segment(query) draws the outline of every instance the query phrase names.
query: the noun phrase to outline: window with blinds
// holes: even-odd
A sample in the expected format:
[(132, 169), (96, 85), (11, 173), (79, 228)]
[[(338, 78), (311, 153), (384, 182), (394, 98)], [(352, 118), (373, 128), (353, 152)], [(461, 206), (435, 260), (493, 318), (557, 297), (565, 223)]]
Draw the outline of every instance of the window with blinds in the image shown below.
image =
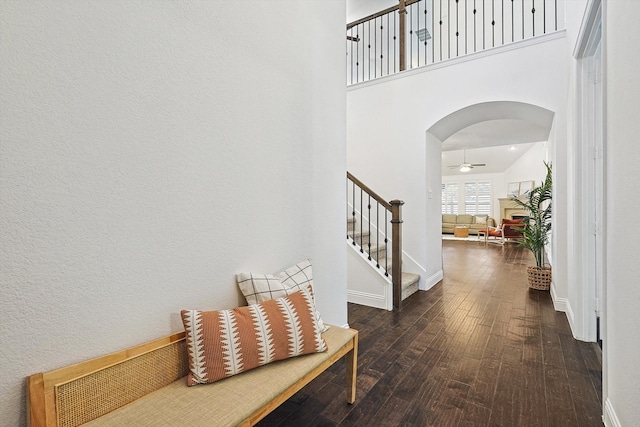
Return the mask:
[(458, 183), (442, 183), (442, 214), (458, 214)]
[(491, 181), (479, 181), (477, 182), (464, 182), (464, 210), (466, 214), (477, 215), (491, 215)]

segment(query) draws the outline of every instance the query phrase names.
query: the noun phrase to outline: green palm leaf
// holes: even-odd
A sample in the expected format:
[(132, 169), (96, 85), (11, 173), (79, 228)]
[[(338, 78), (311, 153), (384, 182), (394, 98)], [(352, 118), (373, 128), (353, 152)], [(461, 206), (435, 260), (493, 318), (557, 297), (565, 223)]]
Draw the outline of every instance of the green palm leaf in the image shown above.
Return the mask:
[(516, 204), (529, 212), (529, 216), (524, 221), (524, 226), (519, 228), (523, 235), (518, 241), (519, 244), (532, 252), (536, 260), (536, 266), (540, 268), (544, 266), (544, 249), (548, 242), (552, 224), (552, 172), (551, 165), (545, 162), (545, 166), (547, 169), (545, 180), (537, 187), (525, 194), (524, 200), (517, 198), (511, 198)]

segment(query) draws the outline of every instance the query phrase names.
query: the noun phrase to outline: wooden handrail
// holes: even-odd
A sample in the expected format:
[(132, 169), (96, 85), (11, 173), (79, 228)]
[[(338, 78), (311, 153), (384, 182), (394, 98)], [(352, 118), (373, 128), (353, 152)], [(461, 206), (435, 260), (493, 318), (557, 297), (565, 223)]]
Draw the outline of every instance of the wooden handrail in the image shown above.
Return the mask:
[(382, 16), (399, 9), (399, 5), (396, 5), (375, 13), (350, 23), (346, 26), (347, 30), (348, 30), (355, 26), (368, 21)]
[(387, 210), (392, 211), (392, 205), (376, 193), (365, 184), (354, 176), (349, 172), (347, 172), (347, 178), (352, 181), (361, 188), (367, 193), (371, 195), (377, 202), (384, 206)]
[[(400, 6), (398, 4), (385, 9), (360, 19), (347, 24), (347, 30), (357, 25), (368, 21), (382, 16), (394, 11), (398, 10)], [(414, 3), (416, 3), (421, 0), (405, 0), (404, 3), (405, 6), (408, 6)]]

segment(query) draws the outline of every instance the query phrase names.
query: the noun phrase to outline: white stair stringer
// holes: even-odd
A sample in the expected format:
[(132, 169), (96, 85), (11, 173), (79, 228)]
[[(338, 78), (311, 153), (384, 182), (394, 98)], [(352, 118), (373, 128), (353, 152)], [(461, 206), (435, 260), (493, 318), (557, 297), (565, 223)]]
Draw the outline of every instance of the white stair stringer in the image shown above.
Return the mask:
[[(348, 239), (347, 244), (349, 248), (347, 251), (347, 288), (348, 292), (347, 297), (348, 302), (384, 309), (389, 310), (393, 310), (393, 289), (391, 279), (391, 265), (389, 259), (389, 275), (384, 275), (384, 268), (376, 268), (375, 263), (368, 260), (368, 254), (360, 252), (360, 246), (352, 244), (352, 240)], [(417, 274), (402, 272), (402, 299), (404, 300), (418, 290), (420, 276)]]
[(348, 241), (347, 258), (347, 301), (353, 303), (388, 310), (393, 310), (393, 296), (391, 278), (384, 275), (384, 273), (368, 262), (366, 254), (361, 253), (358, 246), (354, 246)]

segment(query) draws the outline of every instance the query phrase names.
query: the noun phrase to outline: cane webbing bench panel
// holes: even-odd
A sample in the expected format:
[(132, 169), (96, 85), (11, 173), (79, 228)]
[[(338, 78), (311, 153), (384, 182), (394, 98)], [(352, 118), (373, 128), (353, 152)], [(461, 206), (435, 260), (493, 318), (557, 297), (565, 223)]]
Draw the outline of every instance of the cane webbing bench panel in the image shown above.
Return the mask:
[(73, 427), (88, 422), (127, 404), (149, 393), (165, 386), (187, 375), (189, 367), (185, 340), (180, 340), (160, 348), (87, 375), (55, 387), (58, 422), (59, 427)]
[[(185, 333), (181, 332), (114, 353), (44, 373), (35, 374), (28, 377), (28, 416), (32, 427), (41, 426), (51, 427), (74, 424), (73, 418), (87, 419), (86, 415), (79, 415), (75, 412), (97, 413), (112, 410), (131, 401), (124, 396), (114, 397), (106, 394), (104, 390), (109, 390), (115, 372), (121, 368), (128, 374), (136, 367), (140, 378), (123, 376), (122, 378), (139, 383), (151, 375), (143, 372), (144, 365), (135, 360), (139, 358), (147, 363), (151, 360), (163, 360), (166, 365), (159, 363), (157, 368), (164, 372), (159, 375), (163, 382), (186, 375), (187, 359), (184, 341)], [(157, 388), (158, 384), (149, 377), (147, 381)], [(98, 402), (90, 402), (95, 398)], [(60, 415), (64, 410), (65, 416)]]

